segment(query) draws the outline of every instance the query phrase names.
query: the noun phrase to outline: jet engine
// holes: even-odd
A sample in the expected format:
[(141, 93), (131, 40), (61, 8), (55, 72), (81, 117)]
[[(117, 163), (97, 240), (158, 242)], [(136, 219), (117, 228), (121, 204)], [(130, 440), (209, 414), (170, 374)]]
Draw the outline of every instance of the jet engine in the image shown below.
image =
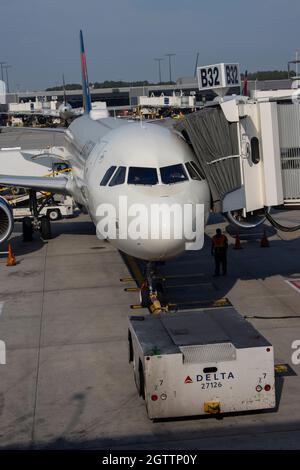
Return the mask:
[(12, 211), (10, 206), (6, 200), (2, 197), (0, 197), (0, 243), (3, 242), (8, 239), (12, 232), (14, 224), (14, 220)]
[(229, 222), (235, 225), (240, 228), (245, 229), (252, 229), (257, 227), (264, 223), (266, 216), (266, 212), (268, 213), (270, 208), (266, 208), (251, 212), (250, 212), (245, 215), (242, 210), (234, 211), (227, 212), (225, 215)]

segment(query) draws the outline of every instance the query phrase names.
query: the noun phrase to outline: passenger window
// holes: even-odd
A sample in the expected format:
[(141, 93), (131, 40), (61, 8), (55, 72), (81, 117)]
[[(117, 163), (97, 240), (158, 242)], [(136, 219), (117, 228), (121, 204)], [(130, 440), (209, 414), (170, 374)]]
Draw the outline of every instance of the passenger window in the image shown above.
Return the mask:
[(188, 177), (186, 172), (182, 164), (175, 164), (177, 165), (173, 165), (165, 167), (160, 168), (161, 178), (162, 182), (165, 184), (174, 184), (180, 182), (182, 182), (188, 180)]
[(100, 186), (106, 186), (114, 172), (115, 172), (116, 168), (116, 166), (111, 166), (106, 172), (104, 176), (101, 181)]
[(158, 179), (157, 172), (156, 168), (131, 167), (129, 168), (128, 179), (128, 184), (141, 185), (155, 185), (158, 183)]
[(192, 166), (190, 162), (189, 162), (184, 165), (186, 166), (189, 176), (194, 180), (201, 180), (201, 179), (194, 167)]
[(117, 170), (115, 174), (109, 184), (109, 186), (114, 186), (123, 184), (125, 182), (126, 168), (127, 167), (121, 166), (117, 169)]

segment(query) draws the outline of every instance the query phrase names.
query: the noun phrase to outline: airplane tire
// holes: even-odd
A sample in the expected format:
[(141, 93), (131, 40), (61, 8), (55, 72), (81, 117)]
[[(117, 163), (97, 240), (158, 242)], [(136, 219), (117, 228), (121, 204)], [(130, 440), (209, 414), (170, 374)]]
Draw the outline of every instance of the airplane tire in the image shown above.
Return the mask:
[(25, 242), (32, 241), (33, 229), (32, 220), (29, 218), (31, 217), (24, 217), (22, 223), (23, 241)]
[(40, 222), (40, 229), (41, 235), (44, 240), (47, 240), (52, 238), (51, 228), (51, 224), (50, 221), (47, 216), (42, 216)]

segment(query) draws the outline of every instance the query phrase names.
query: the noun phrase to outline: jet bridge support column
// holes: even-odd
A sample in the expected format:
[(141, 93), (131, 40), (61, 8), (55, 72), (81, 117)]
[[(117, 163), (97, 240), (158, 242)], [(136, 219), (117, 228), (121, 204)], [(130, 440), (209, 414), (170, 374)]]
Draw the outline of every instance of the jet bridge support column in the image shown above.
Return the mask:
[(283, 203), (283, 192), (281, 170), (279, 134), (277, 107), (277, 103), (273, 102), (264, 102), (259, 104), (260, 113), (261, 135), (261, 141), (263, 161), (263, 179), (265, 206), (274, 206)]

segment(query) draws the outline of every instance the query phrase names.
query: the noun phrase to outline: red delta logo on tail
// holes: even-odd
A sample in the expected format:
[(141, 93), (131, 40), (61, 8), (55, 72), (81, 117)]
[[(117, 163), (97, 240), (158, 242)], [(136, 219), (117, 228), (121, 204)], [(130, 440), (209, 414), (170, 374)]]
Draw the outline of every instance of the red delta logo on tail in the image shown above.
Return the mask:
[(86, 57), (84, 52), (82, 52), (81, 55), (81, 62), (83, 78), (86, 80), (87, 78), (87, 70), (86, 61)]

